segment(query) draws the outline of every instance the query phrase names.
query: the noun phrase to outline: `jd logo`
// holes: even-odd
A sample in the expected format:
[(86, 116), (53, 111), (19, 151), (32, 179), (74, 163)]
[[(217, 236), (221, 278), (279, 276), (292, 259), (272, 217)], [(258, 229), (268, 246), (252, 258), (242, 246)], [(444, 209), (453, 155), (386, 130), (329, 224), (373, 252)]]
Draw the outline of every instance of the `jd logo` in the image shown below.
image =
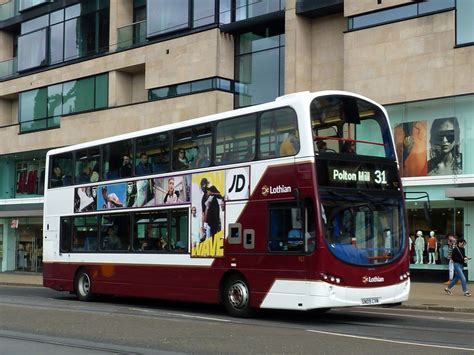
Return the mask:
[(242, 192), (245, 187), (245, 182), (246, 180), (244, 175), (240, 174), (236, 175), (234, 175), (233, 178), (232, 183), (228, 191), (228, 193), (238, 193)]
[(250, 184), (250, 172), (249, 167), (242, 167), (238, 168), (226, 170), (225, 177), (225, 186), (226, 196), (227, 200), (240, 200), (249, 198)]

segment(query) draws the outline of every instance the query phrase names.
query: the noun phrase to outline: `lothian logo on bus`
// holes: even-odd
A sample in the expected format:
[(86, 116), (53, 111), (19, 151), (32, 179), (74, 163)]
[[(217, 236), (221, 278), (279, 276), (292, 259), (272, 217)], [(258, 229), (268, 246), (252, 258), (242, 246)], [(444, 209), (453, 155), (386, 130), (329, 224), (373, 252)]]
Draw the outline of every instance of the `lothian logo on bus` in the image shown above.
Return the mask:
[(281, 185), (275, 186), (277, 187), (264, 185), (262, 188), (261, 192), (263, 196), (266, 196), (270, 194), (277, 194), (286, 193), (290, 193), (292, 190), (290, 186)]
[(379, 276), (369, 277), (371, 276), (364, 276), (362, 277), (362, 281), (364, 284), (371, 283), (375, 283), (384, 282), (384, 278)]

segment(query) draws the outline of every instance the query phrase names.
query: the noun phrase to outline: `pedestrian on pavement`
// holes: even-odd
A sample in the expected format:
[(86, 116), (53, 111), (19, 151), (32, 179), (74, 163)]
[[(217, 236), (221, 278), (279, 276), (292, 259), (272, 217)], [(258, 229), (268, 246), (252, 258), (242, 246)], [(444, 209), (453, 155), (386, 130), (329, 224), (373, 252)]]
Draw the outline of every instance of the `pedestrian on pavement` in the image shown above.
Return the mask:
[(455, 236), (451, 234), (451, 235), (448, 236), (448, 249), (447, 258), (449, 261), (449, 280), (448, 284), (453, 279), (454, 275), (454, 263), (452, 259), (452, 253), (457, 241)]
[(465, 256), (465, 251), (464, 247), (466, 243), (465, 239), (460, 238), (458, 241), (457, 246), (453, 248), (452, 255), (452, 259), (454, 263), (454, 269), (455, 273), (454, 277), (450, 283), (446, 289), (445, 287), (445, 292), (449, 295), (453, 294), (452, 293), (451, 289), (455, 286), (458, 279), (461, 281), (462, 288), (465, 296), (470, 297), (471, 295), (467, 288), (466, 279), (463, 272), (463, 268), (464, 266), (470, 258)]

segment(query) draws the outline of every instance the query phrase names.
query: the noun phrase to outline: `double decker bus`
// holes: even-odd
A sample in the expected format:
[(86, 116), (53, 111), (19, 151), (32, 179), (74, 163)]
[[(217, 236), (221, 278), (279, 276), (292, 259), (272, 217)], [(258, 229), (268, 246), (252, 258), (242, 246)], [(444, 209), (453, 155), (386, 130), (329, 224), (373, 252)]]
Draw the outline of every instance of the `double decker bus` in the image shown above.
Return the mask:
[(273, 102), (49, 151), (47, 155), (44, 212), (43, 285), (57, 290), (74, 292), (80, 300), (89, 301), (97, 294), (108, 294), (222, 304), (232, 316), (247, 316), (256, 308), (324, 311), (334, 307), (373, 305), (395, 305), (407, 300), (410, 288), (406, 223), (403, 194), (395, 150), (387, 115), (383, 107), (363, 96), (341, 91), (305, 92), (283, 96)]

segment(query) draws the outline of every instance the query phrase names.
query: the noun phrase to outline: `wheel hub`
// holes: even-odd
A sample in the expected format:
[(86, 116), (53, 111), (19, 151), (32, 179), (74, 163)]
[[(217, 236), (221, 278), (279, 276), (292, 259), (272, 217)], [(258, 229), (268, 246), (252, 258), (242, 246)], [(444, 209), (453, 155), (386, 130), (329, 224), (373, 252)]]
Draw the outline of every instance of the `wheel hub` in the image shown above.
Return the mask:
[(230, 304), (235, 308), (239, 309), (243, 308), (248, 304), (249, 298), (249, 294), (246, 285), (240, 282), (238, 282), (234, 284), (229, 288), (228, 297)]

